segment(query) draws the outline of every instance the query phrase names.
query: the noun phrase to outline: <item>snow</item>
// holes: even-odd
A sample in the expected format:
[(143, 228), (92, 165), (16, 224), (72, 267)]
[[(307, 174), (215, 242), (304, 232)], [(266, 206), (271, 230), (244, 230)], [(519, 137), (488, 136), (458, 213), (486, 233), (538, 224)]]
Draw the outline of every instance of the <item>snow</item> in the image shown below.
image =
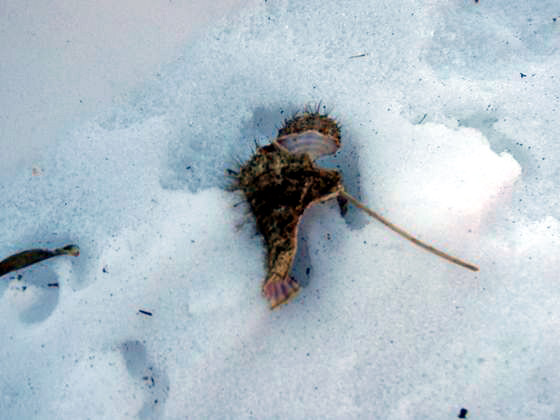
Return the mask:
[[(92, 14), (106, 26), (78, 24), (93, 13), (65, 11), (68, 16), (83, 16), (64, 29), (95, 50), (94, 56), (53, 55), (33, 44), (38, 53), (19, 74), (30, 32), (56, 44), (64, 37), (55, 34), (56, 12), (42, 14), (26, 3), (7, 2), (2, 19), (6, 62), (0, 67), (4, 91), (1, 138), (5, 164), (0, 173), (0, 257), (25, 249), (79, 244), (81, 256), (55, 258), (4, 277), (0, 282), (0, 418), (107, 418), (354, 418), (433, 419), (456, 418), (462, 407), (475, 419), (559, 418), (560, 376), (557, 369), (559, 310), (557, 275), (560, 253), (558, 142), (560, 11), (555, 1), (528, 2), (439, 0), (421, 4), (410, 0), (358, 2), (268, 0), (247, 2), (230, 11), (178, 9), (174, 2), (120, 8), (115, 16), (104, 6)], [(353, 208), (343, 219), (335, 202), (310, 208), (301, 227), (300, 252), (293, 272), (304, 288), (294, 301), (271, 312), (260, 293), (265, 250), (240, 195), (226, 191), (225, 169), (250, 156), (256, 142), (267, 143), (287, 116), (307, 105), (320, 105), (342, 124), (342, 150), (323, 164), (341, 168), (347, 189), (377, 211), (432, 244), (481, 267), (477, 274), (450, 264), (406, 242)], [(77, 95), (75, 89), (82, 78), (92, 84)], [(136, 31), (145, 25), (148, 29), (137, 42)]]

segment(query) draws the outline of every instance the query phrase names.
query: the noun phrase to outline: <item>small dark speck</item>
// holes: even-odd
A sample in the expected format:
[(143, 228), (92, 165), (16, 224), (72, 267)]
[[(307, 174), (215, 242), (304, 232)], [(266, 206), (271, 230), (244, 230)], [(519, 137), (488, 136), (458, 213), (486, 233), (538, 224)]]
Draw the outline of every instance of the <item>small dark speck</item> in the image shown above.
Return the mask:
[(191, 243), (195, 243), (196, 241), (195, 240), (191, 240)]
[(479, 0), (474, 0), (475, 3), (479, 3)]
[(527, 75), (523, 73), (520, 73), (520, 77), (522, 78), (527, 77)]
[(148, 311), (145, 311), (140, 309), (139, 312), (140, 313), (150, 316), (152, 316), (152, 313)]
[(309, 276), (311, 268), (309, 267), (307, 267), (306, 270), (306, 275)]
[(59, 283), (57, 282), (55, 283), (48, 283), (48, 287), (57, 288), (59, 287)]
[(459, 413), (458, 418), (462, 419), (466, 419), (468, 414), (468, 410), (462, 407)]
[(103, 274), (104, 273), (108, 273), (108, 269), (105, 265), (102, 269)]
[(18, 274), (17, 276), (17, 280), (21, 280), (23, 276), (24, 275)]
[(555, 22), (557, 21), (557, 18), (554, 18), (552, 19), (554, 23)]
[(27, 288), (27, 286), (22, 286), (22, 291), (25, 291)]
[(191, 168), (190, 164), (189, 166), (186, 166), (186, 170), (190, 170)]
[(157, 404), (158, 402), (157, 398), (155, 401), (154, 399), (154, 404)]

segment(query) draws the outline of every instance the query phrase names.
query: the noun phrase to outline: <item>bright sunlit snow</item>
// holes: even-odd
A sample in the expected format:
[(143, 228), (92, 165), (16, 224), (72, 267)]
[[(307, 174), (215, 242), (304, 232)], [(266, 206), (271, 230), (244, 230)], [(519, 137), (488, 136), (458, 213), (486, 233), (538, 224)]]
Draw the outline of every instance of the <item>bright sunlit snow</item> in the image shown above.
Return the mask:
[[(471, 419), (551, 419), (560, 418), (560, 374), (558, 368), (560, 313), (560, 212), (559, 208), (560, 8), (557, 1), (322, 1), (255, 0), (204, 25), (194, 35), (182, 27), (180, 18), (195, 19), (184, 11), (160, 3), (153, 15), (121, 9), (112, 27), (73, 25), (67, 36), (85, 42), (84, 32), (98, 34), (96, 52), (60, 74), (47, 51), (27, 57), (24, 42), (2, 42), (1, 88), (15, 99), (19, 88), (30, 102), (11, 107), (5, 95), (0, 120), (3, 163), (0, 180), (0, 259), (24, 249), (79, 244), (81, 256), (52, 259), (0, 278), (0, 419), (126, 419), (275, 418), (454, 419), (464, 407)], [(341, 168), (348, 190), (374, 209), (426, 241), (481, 267), (476, 274), (422, 251), (353, 208), (343, 219), (334, 201), (308, 210), (300, 232), (300, 252), (293, 271), (303, 288), (296, 300), (271, 312), (259, 290), (265, 274), (263, 245), (240, 194), (227, 191), (224, 172), (275, 136), (284, 119), (305, 107), (319, 105), (342, 124), (342, 150), (323, 165)], [(4, 39), (16, 39), (14, 32), (46, 34), (57, 29), (54, 11), (43, 19), (24, 19), (31, 6), (10, 2), (1, 18)], [(120, 39), (135, 40), (133, 29), (168, 23), (176, 29), (146, 31), (146, 46), (136, 41), (116, 53)], [(117, 75), (97, 73), (116, 57)], [(95, 85), (76, 93), (80, 78)], [(159, 35), (167, 39), (163, 53), (157, 49)], [(139, 25), (121, 25), (128, 16)], [(147, 1), (134, 7), (154, 7)]]

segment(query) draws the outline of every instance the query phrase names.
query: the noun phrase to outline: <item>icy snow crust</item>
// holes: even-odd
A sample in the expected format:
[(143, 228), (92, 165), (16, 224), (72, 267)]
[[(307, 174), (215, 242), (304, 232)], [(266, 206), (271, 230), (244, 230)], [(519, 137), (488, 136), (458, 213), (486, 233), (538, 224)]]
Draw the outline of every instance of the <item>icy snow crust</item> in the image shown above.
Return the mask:
[[(184, 54), (113, 109), (59, 139), (33, 166), (27, 166), (0, 181), (0, 256), (37, 246), (54, 247), (73, 242), (81, 246), (81, 257), (53, 259), (0, 280), (0, 417), (4, 419), (362, 418), (407, 419), (455, 419), (463, 406), (474, 419), (560, 418), (560, 376), (558, 368), (559, 289), (557, 271), (560, 261), (559, 180), (560, 10), (556, 1), (523, 2), (497, 1), (270, 1), (263, 2), (223, 21), (185, 46)], [(322, 102), (343, 125), (342, 152), (325, 164), (342, 168), (348, 189), (374, 208), (427, 241), (481, 266), (475, 274), (425, 253), (354, 211), (343, 220), (332, 202), (309, 209), (303, 224), (296, 274), (305, 287), (296, 300), (272, 313), (260, 294), (265, 252), (246, 208), (234, 206), (242, 197), (225, 191), (224, 169), (249, 156), (256, 140), (262, 144), (275, 134), (283, 119), (305, 105)]]

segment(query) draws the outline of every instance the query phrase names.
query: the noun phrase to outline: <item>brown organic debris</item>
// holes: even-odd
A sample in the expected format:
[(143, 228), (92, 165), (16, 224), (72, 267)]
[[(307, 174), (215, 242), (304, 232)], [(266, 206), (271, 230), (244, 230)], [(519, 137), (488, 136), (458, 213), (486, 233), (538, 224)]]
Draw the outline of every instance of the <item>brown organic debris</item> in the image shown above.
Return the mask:
[(67, 246), (53, 250), (43, 249), (33, 249), (20, 252), (0, 261), (0, 276), (2, 276), (16, 270), (38, 263), (42, 261), (57, 256), (62, 255), (79, 256), (79, 247), (76, 245), (67, 245)]
[(314, 161), (319, 157), (335, 153), (340, 146), (341, 138), (339, 126), (335, 120), (317, 110), (313, 112), (305, 111), (284, 122), (284, 126), (280, 129), (277, 137), (271, 144), (258, 148), (253, 156), (241, 166), (239, 172), (227, 171), (235, 179), (232, 189), (242, 191), (256, 220), (258, 231), (263, 235), (267, 250), (266, 264), (267, 274), (262, 287), (263, 293), (268, 300), (272, 309), (288, 301), (298, 293), (299, 287), (297, 282), (290, 274), (297, 249), (297, 233), (299, 224), (305, 210), (315, 204), (336, 197), (343, 211), (347, 202), (352, 203), (396, 232), (420, 246), (452, 262), (475, 271), (479, 268), (448, 255), (420, 241), (388, 221), (358, 201), (344, 190), (341, 174), (336, 170), (320, 168)]

